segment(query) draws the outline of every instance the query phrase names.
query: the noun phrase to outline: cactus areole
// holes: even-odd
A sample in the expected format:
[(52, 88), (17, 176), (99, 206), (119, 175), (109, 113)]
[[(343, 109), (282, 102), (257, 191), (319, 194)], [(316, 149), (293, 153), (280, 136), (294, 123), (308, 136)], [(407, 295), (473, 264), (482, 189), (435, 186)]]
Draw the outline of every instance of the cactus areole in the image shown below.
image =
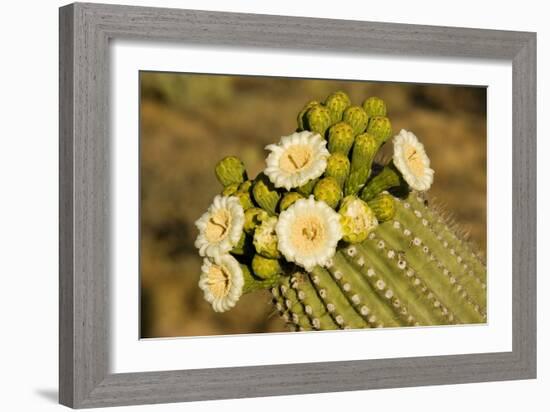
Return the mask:
[[(393, 134), (385, 102), (376, 97), (367, 97), (361, 106), (353, 106), (345, 92), (337, 91), (328, 96), (323, 103), (309, 102), (299, 114), (297, 131), (281, 138), (279, 142), (267, 146), (266, 168), (254, 180), (249, 180), (243, 162), (233, 156), (221, 160), (215, 167), (215, 174), (223, 187), (203, 216), (197, 220), (198, 235), (196, 245), (204, 260), (199, 285), (214, 311), (223, 312), (236, 306), (242, 294), (269, 289), (275, 307), (292, 331), (326, 330), (354, 328), (442, 325), (486, 322), (486, 264), (470, 243), (463, 239), (429, 203), (426, 193), (432, 184), (435, 175), (424, 147), (413, 132), (404, 130)], [(379, 150), (386, 144), (393, 144), (393, 157), (388, 164), (377, 164), (375, 160)]]

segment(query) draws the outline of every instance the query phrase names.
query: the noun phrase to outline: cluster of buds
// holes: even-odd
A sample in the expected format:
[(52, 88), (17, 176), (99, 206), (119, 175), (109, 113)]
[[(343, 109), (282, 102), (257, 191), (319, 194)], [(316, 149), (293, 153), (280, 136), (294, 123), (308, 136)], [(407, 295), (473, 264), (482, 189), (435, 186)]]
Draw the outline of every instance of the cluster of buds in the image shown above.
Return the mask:
[(422, 145), (413, 133), (403, 130), (393, 139), (394, 152), (392, 161), (375, 172), (375, 156), (393, 134), (384, 101), (376, 97), (367, 98), (361, 105), (353, 105), (346, 92), (338, 91), (328, 96), (322, 104), (316, 101), (308, 102), (298, 116), (298, 128), (294, 133), (282, 137), (278, 143), (267, 146), (266, 169), (251, 181), (241, 159), (232, 156), (224, 158), (216, 165), (215, 174), (223, 188), (208, 210), (196, 223), (199, 230), (196, 245), (204, 259), (199, 284), (215, 311), (225, 311), (234, 306), (243, 293), (276, 285), (297, 267), (310, 272), (315, 266), (328, 266), (339, 245), (362, 242), (380, 224), (393, 218), (395, 198), (387, 192), (396, 187), (423, 191), (429, 188), (433, 180), (433, 171)]

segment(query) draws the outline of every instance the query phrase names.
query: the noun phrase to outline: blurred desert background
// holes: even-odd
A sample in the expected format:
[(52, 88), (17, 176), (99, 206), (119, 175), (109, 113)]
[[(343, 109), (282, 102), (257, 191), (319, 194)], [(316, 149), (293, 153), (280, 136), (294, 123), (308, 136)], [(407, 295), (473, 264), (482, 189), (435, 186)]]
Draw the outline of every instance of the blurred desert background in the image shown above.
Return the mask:
[(141, 337), (146, 338), (288, 331), (283, 321), (273, 312), (268, 294), (255, 293), (243, 296), (236, 307), (223, 314), (215, 313), (204, 299), (198, 285), (201, 260), (194, 246), (197, 233), (194, 223), (207, 208), (221, 188), (214, 175), (216, 161), (227, 155), (236, 155), (244, 160), (251, 178), (264, 168), (264, 146), (278, 141), (280, 137), (296, 130), (296, 116), (307, 101), (314, 100), (322, 101), (331, 91), (344, 90), (355, 104), (361, 104), (366, 97), (377, 96), (385, 100), (395, 134), (403, 128), (413, 131), (424, 144), (435, 171), (435, 181), (430, 191), (430, 197), (444, 204), (484, 253), (486, 244), (486, 88), (370, 82), (311, 80), (259, 77), (202, 75), (142, 72), (140, 76), (141, 212), (141, 243), (140, 247), (141, 287)]

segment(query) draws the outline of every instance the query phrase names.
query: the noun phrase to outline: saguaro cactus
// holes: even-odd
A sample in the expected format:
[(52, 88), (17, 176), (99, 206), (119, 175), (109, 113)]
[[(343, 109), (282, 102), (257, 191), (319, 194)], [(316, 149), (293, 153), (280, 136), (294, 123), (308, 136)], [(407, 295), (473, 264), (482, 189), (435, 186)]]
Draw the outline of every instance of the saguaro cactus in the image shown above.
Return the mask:
[(393, 136), (385, 102), (376, 97), (367, 98), (361, 106), (352, 106), (347, 95), (340, 91), (331, 94), (323, 103), (309, 102), (298, 115), (298, 132), (282, 138), (280, 144), (268, 146), (267, 169), (252, 181), (248, 181), (243, 163), (233, 157), (223, 159), (214, 169), (224, 188), (209, 209), (197, 222), (199, 233), (196, 244), (205, 260), (199, 282), (207, 299), (217, 311), (228, 310), (236, 304), (242, 294), (264, 289), (270, 289), (275, 307), (291, 329), (301, 331), (334, 329), (482, 323), (486, 321), (486, 267), (484, 261), (431, 204), (426, 193), (432, 183), (434, 174), (424, 148), (413, 133), (403, 130), (392, 139), (393, 157), (388, 165), (374, 164), (375, 154)]

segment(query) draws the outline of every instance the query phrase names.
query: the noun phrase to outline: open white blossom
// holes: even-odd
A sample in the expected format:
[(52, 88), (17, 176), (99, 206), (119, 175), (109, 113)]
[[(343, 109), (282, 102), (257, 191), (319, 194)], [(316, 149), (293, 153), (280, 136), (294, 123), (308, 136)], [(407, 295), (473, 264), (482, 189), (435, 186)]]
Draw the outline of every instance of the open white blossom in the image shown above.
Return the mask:
[(278, 240), (278, 248), (287, 261), (294, 262), (309, 271), (316, 265), (325, 266), (335, 254), (337, 243), (342, 237), (342, 232), (340, 224), (340, 215), (331, 208), (325, 202), (315, 201), (312, 195), (307, 199), (300, 199), (280, 214), (276, 229)]
[(433, 182), (434, 170), (430, 168), (430, 161), (425, 151), (423, 144), (419, 142), (417, 138), (412, 132), (405, 130), (401, 130), (400, 133), (393, 138), (393, 144), (394, 148), (393, 157), (393, 163), (401, 173), (408, 184), (411, 188), (420, 191), (425, 191), (429, 189)]
[(288, 190), (302, 185), (313, 179), (315, 179), (323, 174), (327, 165), (327, 160), (330, 154), (326, 147), (326, 141), (318, 134), (308, 131), (304, 131), (294, 133), (288, 136), (283, 136), (278, 144), (269, 144), (265, 149), (271, 151), (266, 160), (267, 167), (264, 172), (268, 177), (275, 187), (279, 188), (283, 187)]
[(201, 270), (201, 275), (199, 281), (199, 287), (203, 290), (205, 300), (208, 301), (216, 312), (224, 312), (234, 307), (242, 294), (244, 283), (243, 272), (237, 260), (229, 254), (219, 256), (213, 261), (209, 258), (204, 258)]
[(200, 256), (206, 256), (216, 258), (229, 252), (239, 241), (243, 232), (244, 218), (244, 212), (238, 198), (233, 196), (225, 196), (217, 195), (207, 212), (202, 215), (195, 223), (200, 232), (194, 244), (199, 250)]

